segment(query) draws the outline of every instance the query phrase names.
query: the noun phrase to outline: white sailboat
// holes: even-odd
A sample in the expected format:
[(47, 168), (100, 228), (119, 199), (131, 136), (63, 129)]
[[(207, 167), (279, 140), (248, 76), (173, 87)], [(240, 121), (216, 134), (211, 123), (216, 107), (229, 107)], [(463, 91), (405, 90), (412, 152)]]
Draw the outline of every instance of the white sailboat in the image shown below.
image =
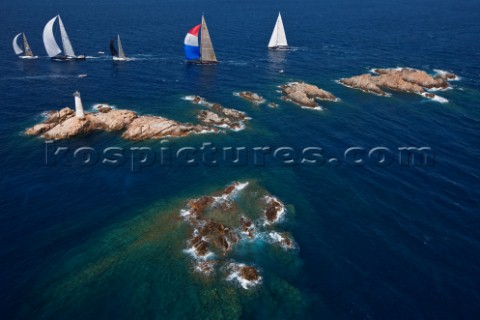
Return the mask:
[[(38, 56), (34, 56), (32, 51), (27, 41), (26, 37), (24, 33), (18, 33), (14, 38), (12, 43), (15, 54), (19, 56), (19, 58), (24, 59), (34, 59), (38, 58)], [(23, 49), (22, 46), (18, 44), (18, 39), (21, 35), (23, 38)]]
[[(45, 26), (43, 32), (43, 40), (45, 48), (49, 57), (53, 60), (65, 61), (74, 60), (83, 60), (87, 58), (83, 55), (77, 56), (74, 51), (67, 33), (63, 23), (59, 14), (48, 22)], [(58, 19), (60, 29), (63, 51), (60, 48), (55, 40), (53, 27), (57, 19)]]
[(113, 57), (113, 60), (120, 61), (127, 61), (130, 59), (125, 56), (125, 55), (122, 44), (121, 43), (120, 37), (121, 36), (117, 35), (117, 42), (118, 52), (117, 49), (115, 47), (115, 38), (111, 39), (110, 44), (110, 50)]
[(283, 50), (288, 49), (288, 45), (284, 27), (282, 19), (280, 12), (279, 14), (268, 45), (268, 48), (274, 50)]

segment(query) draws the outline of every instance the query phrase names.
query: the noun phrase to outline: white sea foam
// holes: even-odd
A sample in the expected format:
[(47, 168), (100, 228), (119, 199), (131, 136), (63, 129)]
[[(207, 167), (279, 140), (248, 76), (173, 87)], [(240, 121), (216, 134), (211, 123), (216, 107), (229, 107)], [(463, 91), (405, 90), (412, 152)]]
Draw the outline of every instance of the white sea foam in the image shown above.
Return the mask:
[(247, 185), (248, 187), (249, 182), (241, 183), (237, 182), (234, 186), (234, 190), (228, 194), (222, 194), (221, 196), (217, 196), (213, 197), (214, 201), (214, 205), (217, 204), (224, 203), (231, 200), (233, 198), (237, 196), (239, 192), (245, 188)]
[(192, 247), (183, 250), (183, 252), (190, 255), (196, 260), (202, 261), (206, 261), (209, 260), (215, 256), (214, 252), (208, 251), (206, 254), (202, 256), (197, 254), (197, 250), (192, 246)]
[(426, 91), (431, 92), (444, 91), (451, 90), (454, 88), (452, 87), (448, 86), (450, 87), (444, 88), (431, 88)]
[(180, 212), (180, 216), (185, 219), (189, 218), (191, 216), (192, 212), (191, 210), (187, 209), (182, 209)]
[(244, 130), (246, 126), (245, 126), (244, 122), (240, 121), (236, 123), (240, 126), (236, 128), (232, 128), (231, 130), (235, 132), (238, 132)]
[(318, 111), (324, 111), (324, 108), (320, 106), (315, 107), (301, 106), (302, 109), (306, 109)]
[[(292, 249), (296, 247), (294, 242), (293, 239), (289, 238), (287, 239), (286, 237), (279, 233), (275, 231), (268, 232), (269, 242), (275, 244), (279, 244), (283, 249), (287, 250)], [(287, 242), (288, 241), (291, 243), (287, 244)]]
[[(449, 72), (444, 70), (438, 69), (434, 69), (434, 72), (438, 75), (445, 75), (449, 73), (451, 72)], [(460, 81), (461, 79), (462, 78), (456, 75), (454, 79), (448, 79), (448, 81)]]
[(432, 98), (426, 96), (427, 93), (422, 93), (421, 95), (430, 100), (444, 104), (449, 102), (448, 99), (441, 97), (437, 95), (433, 95), (435, 96)]
[(117, 109), (116, 106), (107, 104), (105, 103), (97, 103), (92, 105), (91, 110), (95, 111), (99, 111), (98, 110), (100, 106), (104, 106), (111, 107), (113, 111), (114, 110)]

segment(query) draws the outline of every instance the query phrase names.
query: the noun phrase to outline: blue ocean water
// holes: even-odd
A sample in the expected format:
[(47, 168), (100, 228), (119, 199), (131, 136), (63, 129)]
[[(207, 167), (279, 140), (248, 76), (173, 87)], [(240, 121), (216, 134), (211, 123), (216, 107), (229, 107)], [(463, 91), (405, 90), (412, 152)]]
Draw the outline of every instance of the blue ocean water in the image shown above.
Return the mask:
[[(0, 197), (0, 314), (3, 319), (22, 318), (282, 318), (343, 319), (357, 318), (476, 319), (480, 312), (479, 166), (480, 92), (479, 1), (315, 1), (158, 1), (40, 1), (22, 0), (0, 3), (0, 141), (2, 148)], [(194, 94), (246, 112), (252, 119), (244, 131), (215, 135), (205, 135), (173, 140), (175, 147), (198, 146), (207, 141), (219, 146), (256, 146), (322, 147), (328, 157), (340, 157), (347, 148), (426, 146), (435, 151), (435, 165), (427, 167), (327, 165), (321, 166), (167, 166), (153, 165), (134, 175), (129, 167), (45, 165), (45, 144), (41, 139), (24, 136), (23, 130), (42, 120), (42, 112), (71, 105), (73, 91), (80, 90), (86, 107), (103, 102), (144, 114), (160, 115), (181, 121), (194, 121), (198, 107), (181, 98)], [(188, 259), (182, 251), (185, 230), (172, 221), (187, 200), (220, 189), (233, 181), (252, 181), (284, 201), (290, 210), (285, 223), (300, 248), (298, 252), (279, 255), (267, 249), (249, 253), (254, 263), (262, 268), (264, 280), (260, 288), (248, 291), (225, 282), (205, 282), (192, 275)], [(430, 72), (438, 68), (456, 73), (462, 80), (452, 83), (453, 89), (437, 93), (450, 101), (444, 105), (415, 95), (396, 93), (386, 99), (337, 85), (337, 79), (367, 72), (373, 67), (415, 67)], [(76, 52), (94, 57), (98, 51), (108, 51), (108, 40), (119, 32), (126, 53), (137, 60), (115, 64), (107, 56), (76, 63), (55, 63), (46, 58), (41, 39), (44, 23), (60, 12)], [(199, 22), (204, 12), (220, 64), (211, 69), (184, 65), (182, 43), (186, 32)], [(280, 100), (277, 86), (296, 79), (312, 83), (342, 98), (339, 103), (323, 103), (323, 112), (302, 109)], [(56, 143), (69, 148), (89, 146), (98, 150), (113, 146), (161, 148), (160, 141), (126, 142), (116, 133), (100, 133)], [(266, 48), (278, 11), (282, 12), (291, 51), (271, 54)], [(17, 59), (10, 48), (14, 34), (24, 31), (32, 49), (40, 58), (31, 62)], [(279, 104), (280, 108), (255, 107), (233, 95), (235, 91), (252, 90)]]

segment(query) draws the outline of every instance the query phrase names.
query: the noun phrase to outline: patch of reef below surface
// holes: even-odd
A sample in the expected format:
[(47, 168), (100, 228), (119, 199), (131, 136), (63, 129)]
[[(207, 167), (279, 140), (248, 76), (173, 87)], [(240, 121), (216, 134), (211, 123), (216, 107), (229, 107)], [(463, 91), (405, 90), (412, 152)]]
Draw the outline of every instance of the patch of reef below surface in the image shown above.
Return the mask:
[(182, 123), (159, 116), (139, 116), (136, 112), (128, 110), (116, 110), (107, 105), (101, 105), (97, 108), (98, 112), (86, 113), (84, 117), (77, 117), (74, 110), (67, 107), (57, 111), (46, 112), (46, 120), (26, 130), (27, 135), (41, 136), (42, 138), (60, 140), (88, 134), (97, 131), (119, 132), (123, 131), (122, 135), (124, 139), (136, 141), (150, 139), (159, 139), (167, 137), (180, 137), (194, 134), (211, 133), (219, 133), (221, 128), (237, 131), (244, 128), (244, 121), (248, 119), (243, 112), (224, 108), (220, 105), (216, 104), (209, 110), (200, 111), (198, 118), (202, 124)]
[[(192, 318), (227, 319), (255, 318), (260, 310), (271, 318), (305, 318), (313, 299), (317, 303), (322, 303), (320, 298), (304, 291), (301, 284), (305, 280), (297, 244), (293, 239), (290, 228), (295, 216), (295, 208), (272, 195), (254, 180), (242, 183), (235, 182), (201, 196), (201, 191), (196, 197), (184, 196), (151, 204), (148, 210), (143, 210), (130, 220), (112, 226), (93, 235), (79, 243), (55, 261), (49, 261), (42, 275), (27, 294), (20, 317), (26, 318), (33, 313), (40, 318), (53, 318), (60, 313), (63, 317), (80, 318), (94, 317), (107, 312), (111, 316), (118, 316), (131, 319), (161, 318)], [(109, 309), (114, 298), (115, 310)]]

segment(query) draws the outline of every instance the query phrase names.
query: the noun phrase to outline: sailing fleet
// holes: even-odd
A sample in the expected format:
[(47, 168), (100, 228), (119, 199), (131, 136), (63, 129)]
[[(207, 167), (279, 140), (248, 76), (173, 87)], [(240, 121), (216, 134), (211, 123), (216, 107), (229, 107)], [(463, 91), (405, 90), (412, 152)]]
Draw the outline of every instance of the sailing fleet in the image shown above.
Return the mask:
[[(86, 55), (76, 55), (69, 37), (60, 15), (57, 15), (48, 21), (43, 30), (43, 43), (48, 56), (55, 61), (71, 61), (86, 60)], [(206, 22), (205, 17), (202, 15), (201, 23), (190, 29), (184, 39), (184, 47), (185, 59), (188, 64), (207, 65), (217, 64), (218, 62), (208, 28)], [(286, 35), (282, 18), (280, 12), (279, 14), (268, 45), (268, 49), (273, 50), (288, 50), (288, 45)], [(34, 56), (24, 33), (19, 33), (14, 37), (12, 45), (16, 55), (23, 59), (34, 59), (39, 57)], [(111, 39), (109, 46), (112, 57), (114, 61), (126, 61), (131, 60), (126, 57), (119, 35)], [(60, 33), (61, 48), (55, 38), (55, 24), (57, 20)], [(23, 41), (19, 46), (18, 40), (21, 36)], [(115, 41), (117, 46), (115, 48)]]

